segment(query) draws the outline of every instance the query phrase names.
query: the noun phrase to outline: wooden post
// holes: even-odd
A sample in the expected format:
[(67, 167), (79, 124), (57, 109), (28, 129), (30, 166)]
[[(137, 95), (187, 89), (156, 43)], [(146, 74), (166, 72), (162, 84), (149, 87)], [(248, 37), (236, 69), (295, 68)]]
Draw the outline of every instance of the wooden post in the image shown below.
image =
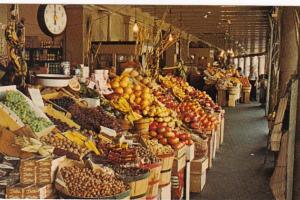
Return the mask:
[(270, 35), (269, 46), (268, 55), (268, 79), (267, 90), (266, 105), (266, 109), (265, 114), (267, 115), (269, 114), (270, 102), (270, 93), (271, 77), (271, 72), (272, 60), (273, 44), (273, 40), (274, 34), (273, 36), (274, 30), (274, 24), (271, 17), (269, 17), (270, 27), (271, 28)]
[[(296, 125), (296, 120), (290, 120), (289, 122), (288, 141), (287, 162), (287, 200), (292, 200), (293, 198), (293, 191), (294, 171), (294, 162), (295, 156), (294, 158), (295, 149), (295, 145)], [(297, 80), (292, 84), (291, 88), (290, 103), (290, 112), (289, 119), (296, 119), (297, 117), (297, 109), (298, 95), (298, 80)], [(295, 170), (299, 170), (299, 166), (298, 165), (298, 169)]]

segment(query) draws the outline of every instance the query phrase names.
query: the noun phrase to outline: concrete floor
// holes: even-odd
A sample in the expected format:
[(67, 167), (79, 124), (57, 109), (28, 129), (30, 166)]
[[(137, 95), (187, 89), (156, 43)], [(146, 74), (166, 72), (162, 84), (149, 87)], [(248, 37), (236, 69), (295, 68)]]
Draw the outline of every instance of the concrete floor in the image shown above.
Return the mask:
[(272, 194), (269, 188), (269, 181), (272, 171), (272, 158), (268, 158), (268, 162), (264, 167), (263, 163), (264, 159), (267, 135), (268, 130), (267, 126), (267, 122), (264, 117), (264, 110), (258, 106), (260, 104), (241, 104), (234, 108), (226, 108), (225, 121), (225, 132), (224, 141), (214, 160), (212, 169), (207, 171), (207, 181), (201, 194), (191, 193), (191, 199), (204, 200), (273, 200)]

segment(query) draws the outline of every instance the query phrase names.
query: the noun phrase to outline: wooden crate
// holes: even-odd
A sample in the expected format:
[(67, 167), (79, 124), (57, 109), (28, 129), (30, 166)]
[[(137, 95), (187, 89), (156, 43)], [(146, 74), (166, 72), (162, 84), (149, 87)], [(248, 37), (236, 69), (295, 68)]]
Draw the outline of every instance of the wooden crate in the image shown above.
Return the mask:
[(185, 167), (186, 163), (186, 155), (184, 154), (179, 158), (175, 158), (173, 163), (172, 172), (172, 173), (176, 173), (183, 169)]
[(166, 186), (161, 188), (160, 197), (161, 200), (170, 200), (171, 198), (171, 183)]
[(221, 115), (221, 125), (220, 129), (221, 127), (220, 132), (220, 144), (222, 144), (224, 139), (224, 132), (225, 118), (224, 119), (225, 115), (225, 110), (222, 110)]
[(206, 169), (202, 174), (196, 173), (198, 174), (191, 172), (190, 185), (190, 192), (200, 193), (203, 189), (205, 185), (206, 181)]
[(213, 131), (213, 158), (214, 160), (216, 156), (217, 146), (217, 136), (216, 131)]
[(242, 102), (246, 104), (249, 104), (250, 102), (250, 92), (246, 91), (243, 90), (242, 95)]
[(227, 105), (226, 98), (226, 90), (224, 90), (218, 89), (217, 97), (217, 101), (218, 105), (222, 106), (226, 106)]
[(228, 107), (235, 107), (236, 105), (237, 95), (235, 95), (229, 94)]
[(208, 162), (209, 160), (208, 164), (209, 162), (208, 166), (209, 170), (212, 166), (213, 157), (214, 145), (214, 138), (215, 134), (211, 134), (213, 135), (209, 135), (208, 138)]
[(196, 174), (200, 174), (204, 173), (207, 170), (209, 162), (208, 156), (207, 158), (206, 156), (204, 157), (203, 158), (191, 161), (190, 169), (191, 173)]
[(184, 194), (185, 198), (183, 199), (188, 200), (190, 199), (190, 182), (191, 166), (191, 162), (187, 162), (186, 164), (185, 173), (185, 190)]
[(186, 160), (188, 161), (192, 161), (194, 159), (195, 153), (195, 144), (193, 144), (186, 147)]

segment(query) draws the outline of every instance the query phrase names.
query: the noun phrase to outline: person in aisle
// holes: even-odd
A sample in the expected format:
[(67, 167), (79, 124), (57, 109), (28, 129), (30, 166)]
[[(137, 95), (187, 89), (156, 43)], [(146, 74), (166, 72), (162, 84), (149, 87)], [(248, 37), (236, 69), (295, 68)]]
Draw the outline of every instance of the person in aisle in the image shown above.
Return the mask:
[(250, 98), (251, 101), (257, 101), (256, 94), (256, 89), (258, 77), (257, 73), (254, 67), (252, 65), (250, 68), (250, 72), (248, 78), (251, 85)]
[(244, 76), (243, 71), (242, 73), (242, 68), (240, 67), (238, 67), (237, 70), (240, 76)]

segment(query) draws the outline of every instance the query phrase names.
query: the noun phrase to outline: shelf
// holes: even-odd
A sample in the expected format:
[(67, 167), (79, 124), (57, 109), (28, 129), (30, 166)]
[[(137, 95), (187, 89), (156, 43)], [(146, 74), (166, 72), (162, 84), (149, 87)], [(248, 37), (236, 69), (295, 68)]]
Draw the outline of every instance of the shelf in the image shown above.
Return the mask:
[(43, 62), (51, 63), (58, 62), (62, 62), (62, 60), (32, 60), (32, 62), (37, 63), (45, 63)]
[(27, 50), (42, 50), (46, 49), (53, 50), (61, 50), (64, 48), (60, 47), (49, 47), (51, 48), (44, 47), (32, 48), (28, 47), (24, 49)]

